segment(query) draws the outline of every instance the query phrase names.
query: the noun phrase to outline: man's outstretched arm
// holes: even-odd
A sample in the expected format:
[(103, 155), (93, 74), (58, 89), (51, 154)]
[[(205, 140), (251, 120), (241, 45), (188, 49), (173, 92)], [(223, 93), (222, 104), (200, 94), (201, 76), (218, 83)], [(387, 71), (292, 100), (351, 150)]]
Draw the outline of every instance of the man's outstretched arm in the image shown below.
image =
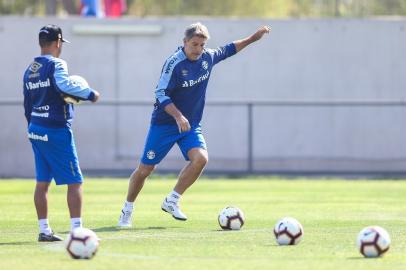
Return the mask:
[(238, 52), (240, 51), (250, 44), (262, 38), (265, 33), (270, 33), (271, 29), (271, 27), (269, 26), (263, 26), (259, 28), (255, 33), (248, 37), (240, 40), (237, 40), (233, 42), (236, 48), (236, 52)]

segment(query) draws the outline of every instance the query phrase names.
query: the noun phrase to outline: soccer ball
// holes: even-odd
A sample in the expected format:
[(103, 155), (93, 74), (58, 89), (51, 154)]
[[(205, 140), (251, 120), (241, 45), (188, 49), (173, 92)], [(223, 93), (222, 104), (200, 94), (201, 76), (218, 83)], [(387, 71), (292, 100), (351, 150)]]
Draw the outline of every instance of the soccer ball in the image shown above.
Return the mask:
[(245, 219), (244, 214), (240, 209), (236, 207), (229, 206), (223, 209), (222, 209), (218, 216), (218, 220), (220, 227), (224, 230), (240, 230), (243, 225), (244, 225)]
[[(82, 77), (78, 75), (72, 75), (68, 77), (73, 86), (80, 86), (83, 88), (89, 88), (89, 85), (87, 81)], [(75, 104), (79, 104), (81, 100), (78, 98), (65, 94), (64, 93), (63, 98), (66, 103)]]
[(390, 246), (391, 240), (389, 235), (387, 231), (381, 227), (377, 226), (370, 226), (365, 228), (358, 234), (357, 241), (357, 246), (361, 254), (362, 254), (366, 257), (378, 257), (382, 255), (388, 251)]
[(298, 244), (301, 240), (304, 234), (304, 231), (302, 226), (296, 219), (289, 217), (285, 217), (280, 220), (275, 224), (274, 231), (273, 230), (277, 243), (280, 245), (294, 245)]
[(99, 244), (99, 239), (95, 233), (91, 230), (86, 228), (77, 228), (71, 231), (66, 240), (66, 249), (73, 259), (90, 259), (96, 254)]
[(85, 78), (81, 77), (83, 76), (76, 75), (72, 75), (70, 76), (69, 77), (69, 78), (71, 82), (74, 86), (81, 86), (83, 88), (89, 88), (89, 85)]

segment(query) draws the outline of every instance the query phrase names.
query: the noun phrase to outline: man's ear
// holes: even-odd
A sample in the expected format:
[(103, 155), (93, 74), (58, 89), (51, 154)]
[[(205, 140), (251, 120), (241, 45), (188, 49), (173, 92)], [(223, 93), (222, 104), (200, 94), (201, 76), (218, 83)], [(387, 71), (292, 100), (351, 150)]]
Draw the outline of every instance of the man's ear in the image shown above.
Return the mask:
[(56, 44), (57, 48), (60, 48), (62, 45), (62, 41), (63, 40), (59, 39), (55, 42), (58, 42)]

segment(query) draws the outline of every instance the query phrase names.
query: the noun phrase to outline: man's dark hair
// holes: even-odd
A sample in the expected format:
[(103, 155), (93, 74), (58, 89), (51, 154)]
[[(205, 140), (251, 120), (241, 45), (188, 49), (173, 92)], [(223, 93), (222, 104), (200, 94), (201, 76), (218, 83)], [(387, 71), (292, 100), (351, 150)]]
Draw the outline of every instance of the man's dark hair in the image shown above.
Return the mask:
[(39, 39), (39, 44), (41, 48), (47, 47), (51, 45), (54, 41), (50, 41), (46, 39), (42, 38)]

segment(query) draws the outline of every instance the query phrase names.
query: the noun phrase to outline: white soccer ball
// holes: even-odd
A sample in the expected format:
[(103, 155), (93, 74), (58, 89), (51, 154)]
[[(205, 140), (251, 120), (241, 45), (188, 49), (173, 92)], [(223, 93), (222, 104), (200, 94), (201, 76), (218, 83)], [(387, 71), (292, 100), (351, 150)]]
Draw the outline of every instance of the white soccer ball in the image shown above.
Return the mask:
[(381, 227), (377, 226), (370, 226), (365, 228), (358, 234), (357, 241), (357, 246), (361, 254), (362, 254), (366, 257), (378, 257), (382, 255), (388, 251), (391, 243), (390, 237), (387, 231)]
[(278, 221), (275, 225), (274, 229), (274, 233), (276, 240), (279, 245), (295, 245), (299, 243), (303, 237), (304, 233), (304, 231), (302, 225), (295, 219), (291, 217), (285, 217)]
[(71, 255), (72, 258), (77, 259), (91, 259), (96, 253), (98, 249), (99, 243), (99, 239), (95, 233), (91, 230), (86, 228), (77, 228), (70, 232), (67, 238), (65, 243), (67, 252)]
[(83, 88), (89, 88), (89, 85), (85, 78), (81, 77), (83, 76), (76, 75), (73, 75), (69, 76), (69, 78), (72, 84), (76, 86), (77, 85), (82, 87)]
[[(83, 88), (89, 88), (89, 85), (87, 81), (82, 77), (78, 75), (73, 75), (69, 76), (69, 78), (70, 81), (73, 86), (80, 86)], [(66, 103), (74, 104), (78, 104), (82, 101), (81, 100), (72, 96), (66, 95), (63, 98)]]
[(218, 222), (220, 226), (223, 230), (240, 230), (243, 225), (244, 225), (245, 219), (244, 214), (240, 209), (236, 207), (229, 206), (223, 209), (222, 209), (218, 216)]

